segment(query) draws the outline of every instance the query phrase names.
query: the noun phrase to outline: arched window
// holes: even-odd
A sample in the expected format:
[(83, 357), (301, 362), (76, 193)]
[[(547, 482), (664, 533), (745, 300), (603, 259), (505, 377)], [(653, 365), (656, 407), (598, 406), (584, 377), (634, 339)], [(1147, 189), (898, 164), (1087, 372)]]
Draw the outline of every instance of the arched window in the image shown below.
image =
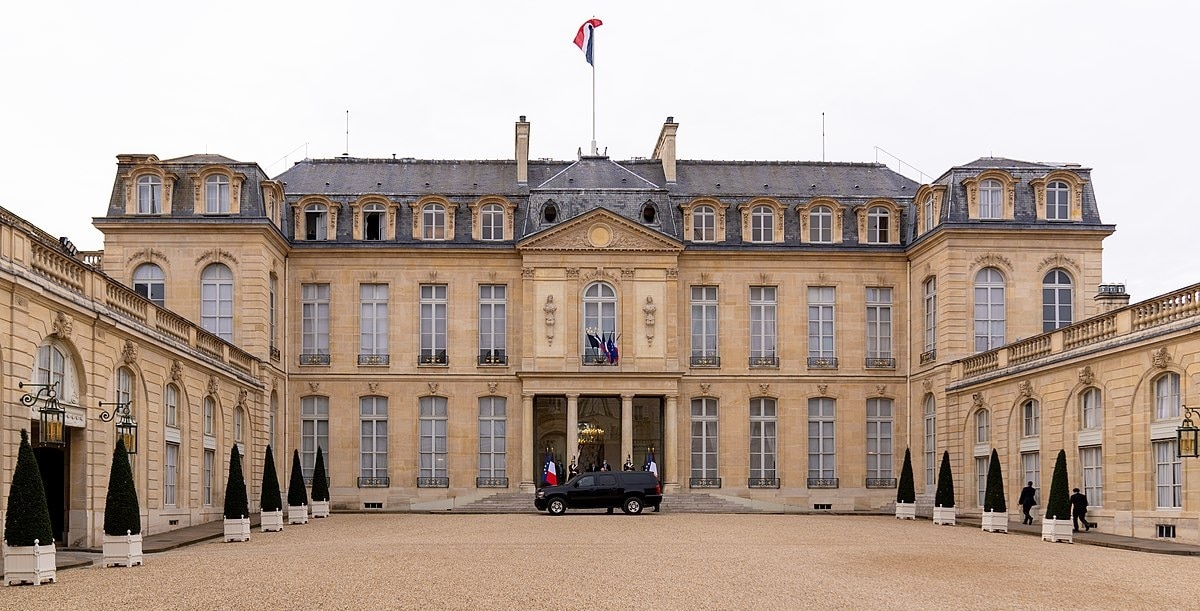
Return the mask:
[(649, 224), (655, 224), (657, 221), (657, 209), (653, 202), (645, 202), (641, 209), (641, 218), (644, 223)]
[(50, 345), (43, 345), (38, 348), (36, 377), (35, 384), (57, 384), (57, 391), (60, 397), (65, 396), (65, 372), (67, 361), (64, 352), (56, 346)]
[(979, 215), (981, 219), (1001, 219), (1003, 207), (1002, 204), (1003, 192), (1003, 188), (999, 180), (992, 179), (988, 179), (981, 182), (979, 188)]
[(1089, 388), (1082, 393), (1080, 397), (1080, 430), (1099, 430), (1102, 426), (1102, 411), (1101, 394), (1098, 388)]
[(1043, 332), (1048, 332), (1063, 327), (1071, 325), (1073, 321), (1073, 289), (1070, 277), (1064, 270), (1055, 269), (1047, 273), (1043, 280), (1042, 298), (1043, 326)]
[(429, 240), (444, 240), (446, 237), (446, 212), (445, 207), (441, 204), (432, 203), (425, 205), (422, 209), (422, 239)]
[(1039, 435), (1040, 431), (1040, 410), (1038, 401), (1031, 399), (1024, 402), (1022, 406), (1022, 437), (1034, 437)]
[(215, 263), (205, 268), (201, 276), (201, 327), (227, 341), (232, 341), (233, 317), (233, 274), (225, 264)]
[(165, 387), (164, 398), (165, 421), (166, 427), (179, 428), (179, 394), (178, 387), (173, 384), (169, 384)]
[(234, 409), (233, 421), (234, 437), (234, 441), (238, 443), (242, 443), (244, 436), (244, 427), (245, 411), (242, 407), (238, 406)]
[(692, 219), (693, 241), (698, 242), (715, 242), (715, 221), (716, 217), (715, 210), (712, 206), (702, 205), (694, 208), (692, 212)]
[(322, 241), (327, 240), (328, 222), (328, 214), (327, 207), (322, 204), (310, 204), (305, 207), (305, 240), (312, 241)]
[(833, 217), (831, 208), (827, 206), (816, 206), (809, 212), (809, 241), (813, 243), (832, 243), (832, 221)]
[(485, 204), (480, 211), (480, 239), (487, 241), (500, 241), (504, 239), (504, 208), (499, 204)]
[(1169, 372), (1157, 378), (1154, 383), (1155, 403), (1155, 419), (1160, 420), (1177, 418), (1181, 416), (1180, 377), (1177, 373)]
[(605, 282), (595, 282), (585, 288), (583, 296), (583, 313), (584, 333), (583, 342), (586, 356), (598, 358), (606, 353), (596, 343), (596, 338), (605, 340), (611, 337), (615, 339), (617, 327), (616, 315), (617, 311), (617, 301), (615, 289), (609, 284)]
[(150, 300), (159, 307), (164, 307), (165, 301), (165, 275), (160, 267), (152, 263), (144, 263), (135, 269), (133, 275), (133, 289), (140, 295)]
[(936, 435), (937, 431), (936, 418), (936, 402), (933, 394), (927, 394), (924, 403), (924, 460), (925, 480), (927, 489), (933, 489), (936, 485), (936, 471), (938, 467), (936, 453)]
[(982, 352), (1000, 347), (1005, 342), (1005, 323), (1006, 317), (1005, 294), (1005, 285), (1003, 275), (995, 268), (989, 267), (983, 269), (976, 275), (974, 289), (974, 336), (975, 352)]
[(160, 214), (162, 211), (162, 182), (159, 177), (152, 175), (143, 175), (137, 178), (137, 210), (139, 214)]
[(924, 201), (922, 205), (922, 211), (923, 231), (926, 232), (932, 230), (935, 225), (935, 213), (934, 199), (932, 195), (929, 195)]
[(751, 214), (751, 241), (757, 243), (769, 243), (774, 241), (774, 211), (770, 206), (762, 205), (752, 207)]
[(873, 206), (868, 210), (867, 219), (867, 242), (871, 244), (885, 244), (889, 243), (889, 235), (890, 214), (887, 208), (882, 206)]
[(1069, 187), (1064, 181), (1051, 181), (1046, 188), (1046, 216), (1047, 220), (1069, 220)]
[(558, 214), (558, 209), (554, 202), (550, 201), (543, 206), (542, 214), (544, 222), (548, 223), (552, 223), (556, 221)]
[(214, 400), (210, 395), (204, 398), (203, 417), (203, 434), (206, 436), (215, 436), (216, 405)]
[(363, 239), (369, 241), (380, 241), (384, 239), (385, 235), (384, 226), (385, 212), (385, 208), (382, 204), (372, 203), (363, 207), (363, 229), (364, 227)]
[(976, 434), (975, 438), (976, 444), (986, 444), (990, 443), (990, 413), (986, 410), (981, 409), (975, 413), (975, 426)]
[(208, 176), (205, 180), (205, 212), (211, 214), (226, 213), (230, 213), (230, 182), (228, 177), (219, 174)]

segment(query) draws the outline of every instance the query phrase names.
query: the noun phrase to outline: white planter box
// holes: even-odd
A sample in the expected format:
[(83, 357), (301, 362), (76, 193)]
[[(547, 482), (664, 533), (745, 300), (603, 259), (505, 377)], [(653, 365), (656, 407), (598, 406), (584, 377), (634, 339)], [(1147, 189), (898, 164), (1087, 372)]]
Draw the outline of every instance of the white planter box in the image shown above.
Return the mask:
[(287, 508), (287, 516), (289, 524), (307, 524), (309, 516), (307, 505), (293, 506), (288, 505)]
[(123, 536), (116, 536), (104, 535), (102, 542), (103, 557), (102, 562), (102, 567), (117, 566), (130, 567), (143, 564), (142, 534), (128, 534)]
[(261, 522), (260, 527), (263, 532), (282, 531), (284, 524), (284, 513), (282, 509), (277, 511), (269, 512), (265, 511), (261, 512)]
[(1048, 518), (1043, 520), (1042, 527), (1042, 541), (1063, 542), (1073, 543), (1072, 527), (1072, 523), (1070, 519), (1050, 519)]
[(239, 519), (224, 519), (224, 542), (240, 542), (250, 540), (250, 519), (246, 517)]
[(317, 501), (313, 500), (311, 505), (313, 518), (324, 518), (329, 516), (330, 512), (330, 501)]
[(1007, 512), (991, 512), (985, 511), (982, 515), (982, 531), (999, 532), (1008, 533), (1008, 516)]
[(5, 585), (28, 583), (39, 585), (47, 581), (56, 583), (56, 549), (54, 544), (42, 546), (35, 541), (35, 546), (24, 546), (10, 547), (4, 543), (3, 550), (4, 566), (5, 570), (4, 577)]
[(897, 519), (903, 519), (916, 520), (916, 503), (904, 503), (896, 502), (895, 515)]
[(952, 507), (946, 508), (940, 507), (933, 507), (933, 523), (936, 525), (956, 525), (956, 508)]

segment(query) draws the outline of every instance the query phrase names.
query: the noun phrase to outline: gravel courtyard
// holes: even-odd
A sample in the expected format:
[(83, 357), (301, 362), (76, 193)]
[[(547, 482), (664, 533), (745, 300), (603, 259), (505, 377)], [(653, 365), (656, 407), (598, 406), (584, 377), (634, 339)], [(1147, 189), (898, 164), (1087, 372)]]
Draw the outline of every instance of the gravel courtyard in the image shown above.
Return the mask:
[(1034, 537), (985, 533), (976, 528), (934, 526), (929, 521), (901, 522), (893, 518), (796, 515), (647, 514), (640, 516), (570, 513), (562, 517), (531, 515), (340, 514), (273, 533), (253, 532), (250, 543), (224, 543), (217, 540), (146, 557), (147, 565), (130, 569), (89, 567), (59, 571), (57, 585), (0, 588), (0, 607), (7, 609), (316, 609), (550, 609), (1017, 608), (1181, 608), (1200, 600), (1200, 559), (1115, 550), (1093, 546), (1045, 543)]

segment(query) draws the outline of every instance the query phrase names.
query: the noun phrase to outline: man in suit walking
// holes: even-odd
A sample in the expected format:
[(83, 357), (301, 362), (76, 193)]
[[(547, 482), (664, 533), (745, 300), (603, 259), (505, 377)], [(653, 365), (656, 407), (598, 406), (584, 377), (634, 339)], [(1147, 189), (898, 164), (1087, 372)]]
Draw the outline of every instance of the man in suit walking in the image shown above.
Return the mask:
[(1022, 508), (1024, 516), (1022, 524), (1033, 524), (1033, 518), (1030, 512), (1031, 508), (1036, 505), (1036, 490), (1033, 486), (1033, 482), (1029, 481), (1026, 487), (1021, 491), (1018, 503)]
[(1084, 526), (1084, 532), (1088, 532), (1092, 524), (1088, 521), (1086, 517), (1088, 502), (1087, 497), (1081, 493), (1079, 488), (1073, 488), (1073, 494), (1068, 498), (1072, 508), (1073, 532), (1079, 532), (1079, 523), (1082, 522)]

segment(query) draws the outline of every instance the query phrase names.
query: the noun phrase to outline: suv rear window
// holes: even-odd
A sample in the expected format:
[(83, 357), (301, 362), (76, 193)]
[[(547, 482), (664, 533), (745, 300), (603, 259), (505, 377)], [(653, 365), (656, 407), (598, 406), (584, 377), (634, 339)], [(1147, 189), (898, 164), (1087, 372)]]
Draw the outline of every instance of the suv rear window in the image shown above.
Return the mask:
[(598, 486), (616, 486), (616, 477), (613, 475), (599, 475), (598, 478)]

